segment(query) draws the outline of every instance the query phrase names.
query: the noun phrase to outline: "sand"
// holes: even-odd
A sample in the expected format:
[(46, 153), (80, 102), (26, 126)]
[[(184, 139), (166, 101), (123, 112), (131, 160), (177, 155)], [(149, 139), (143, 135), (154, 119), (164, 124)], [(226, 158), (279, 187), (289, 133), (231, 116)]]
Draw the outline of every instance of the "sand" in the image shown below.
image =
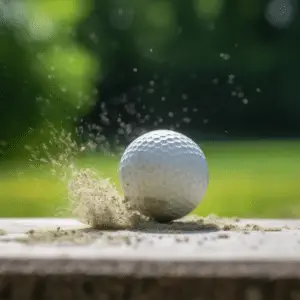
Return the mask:
[[(143, 215), (134, 208), (128, 200), (125, 200), (111, 181), (101, 175), (101, 170), (96, 170), (89, 168), (80, 168), (76, 163), (77, 159), (82, 155), (87, 155), (96, 149), (102, 153), (108, 151), (108, 147), (103, 136), (98, 131), (94, 134), (89, 134), (89, 139), (83, 143), (79, 136), (75, 137), (70, 133), (63, 129), (59, 129), (49, 122), (48, 129), (51, 134), (51, 139), (39, 145), (31, 146), (27, 144), (26, 149), (30, 153), (32, 165), (36, 167), (43, 164), (49, 167), (52, 176), (64, 182), (67, 188), (68, 202), (67, 210), (71, 212), (72, 216), (90, 228), (101, 230), (135, 230), (157, 232), (180, 232), (195, 231), (211, 229), (227, 231), (242, 231), (246, 233), (250, 231), (278, 231), (282, 229), (278, 228), (262, 228), (256, 224), (239, 224), (238, 218), (227, 219), (218, 217), (213, 215), (203, 218), (195, 216), (189, 216), (181, 220), (163, 224), (154, 221)], [(45, 239), (69, 239), (84, 240), (89, 239), (82, 230), (76, 233), (59, 229), (46, 235)], [(28, 237), (32, 240), (44, 239), (39, 232), (29, 233)], [(83, 132), (76, 132), (80, 135)], [(104, 141), (102, 144), (98, 141)], [(225, 238), (224, 234), (221, 238)]]

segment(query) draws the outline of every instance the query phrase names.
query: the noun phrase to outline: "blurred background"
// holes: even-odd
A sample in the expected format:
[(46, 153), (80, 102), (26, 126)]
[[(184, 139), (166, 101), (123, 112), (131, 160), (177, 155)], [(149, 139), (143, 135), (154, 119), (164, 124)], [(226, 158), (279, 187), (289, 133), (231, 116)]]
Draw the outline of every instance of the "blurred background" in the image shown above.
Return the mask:
[[(111, 177), (119, 188), (118, 165), (121, 149), (142, 132), (158, 128), (174, 129), (186, 134), (199, 142), (208, 159), (211, 179), (208, 193), (196, 212), (202, 215), (213, 214), (246, 217), (300, 217), (300, 103), (299, 99), (300, 35), (300, 18), (297, 0), (109, 0), (105, 1), (81, 0), (0, 0), (0, 216), (60, 216), (66, 214), (67, 184), (55, 175), (49, 162), (62, 162), (73, 153), (78, 165), (96, 167), (104, 176)], [(88, 150), (76, 155), (82, 143), (91, 145)]]

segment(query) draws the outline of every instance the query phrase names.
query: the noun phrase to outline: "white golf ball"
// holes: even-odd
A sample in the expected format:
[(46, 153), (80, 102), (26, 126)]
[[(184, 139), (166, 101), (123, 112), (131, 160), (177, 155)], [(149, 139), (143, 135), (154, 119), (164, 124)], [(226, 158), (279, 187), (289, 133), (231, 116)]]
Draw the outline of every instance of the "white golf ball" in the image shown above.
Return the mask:
[(186, 136), (177, 132), (169, 130), (155, 130), (142, 135), (134, 140), (126, 149), (121, 159), (120, 166), (120, 179), (125, 198), (137, 209), (143, 214), (162, 222), (169, 221), (183, 217), (195, 209), (201, 201), (207, 189), (209, 180), (209, 175), (207, 162), (204, 154), (200, 147), (192, 140)]

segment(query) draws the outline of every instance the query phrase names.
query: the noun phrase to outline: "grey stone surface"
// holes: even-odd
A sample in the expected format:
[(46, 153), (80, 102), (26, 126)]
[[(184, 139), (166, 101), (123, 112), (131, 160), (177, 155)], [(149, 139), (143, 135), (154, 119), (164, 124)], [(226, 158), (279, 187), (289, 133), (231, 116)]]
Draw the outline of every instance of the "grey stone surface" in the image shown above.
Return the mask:
[[(0, 239), (0, 299), (121, 299), (250, 299), (254, 300), (265, 299), (300, 299), (300, 221), (292, 220), (242, 220), (236, 222), (241, 229), (232, 231), (209, 228), (189, 230), (189, 225), (172, 232), (171, 226), (166, 230), (154, 228), (138, 231), (99, 231), (88, 229), (77, 221), (69, 219), (0, 219), (0, 229), (4, 231)], [(247, 230), (249, 224), (252, 230)]]

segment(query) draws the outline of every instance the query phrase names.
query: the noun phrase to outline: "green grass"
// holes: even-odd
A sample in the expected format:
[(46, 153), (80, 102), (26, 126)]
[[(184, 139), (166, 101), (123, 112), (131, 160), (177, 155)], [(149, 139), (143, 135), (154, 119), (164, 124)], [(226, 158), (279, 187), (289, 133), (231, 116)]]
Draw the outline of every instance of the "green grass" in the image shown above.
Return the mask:
[[(300, 147), (300, 142), (294, 141), (252, 141), (250, 142), (208, 142), (201, 145), (207, 157), (210, 171), (210, 185), (204, 200), (196, 210), (200, 215), (215, 214), (229, 216), (252, 217), (300, 217), (300, 161), (299, 157)], [(47, 170), (33, 172), (28, 169), (25, 174), (17, 177), (9, 173), (7, 168), (3, 168), (0, 174), (0, 216), (59, 216), (67, 214), (67, 199), (66, 195), (67, 187), (47, 174)], [(106, 177), (110, 177), (120, 189), (118, 177), (118, 168), (119, 156), (89, 156), (81, 160), (80, 164), (86, 167), (90, 166), (97, 169)]]

